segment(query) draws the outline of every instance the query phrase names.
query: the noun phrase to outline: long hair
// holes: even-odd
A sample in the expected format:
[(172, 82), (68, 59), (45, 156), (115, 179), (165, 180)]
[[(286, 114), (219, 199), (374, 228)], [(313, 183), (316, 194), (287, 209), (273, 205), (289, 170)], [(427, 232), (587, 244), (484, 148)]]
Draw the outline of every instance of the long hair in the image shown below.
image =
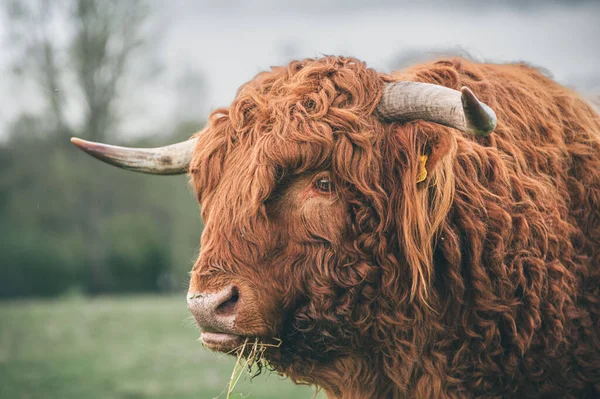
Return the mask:
[[(318, 383), (334, 396), (356, 391), (375, 397), (489, 397), (516, 394), (528, 397), (560, 394), (564, 397), (600, 393), (600, 117), (578, 96), (527, 65), (485, 65), (459, 59), (444, 59), (390, 75), (379, 74), (352, 58), (328, 57), (297, 62), (260, 74), (241, 88), (230, 108), (215, 110), (200, 137), (191, 172), (208, 230), (202, 247), (223, 265), (218, 270), (259, 282), (280, 303), (266, 301), (255, 308), (285, 340), (279, 350), (271, 355), (272, 365), (298, 382)], [(466, 85), (498, 113), (497, 130), (487, 138), (474, 139), (449, 128), (423, 121), (382, 123), (374, 112), (385, 81), (410, 80), (439, 84), (456, 89)], [(337, 187), (336, 210), (302, 214), (292, 226), (285, 210), (293, 204), (285, 192), (299, 179), (322, 170), (330, 171)], [(421, 168), (427, 169), (426, 181), (416, 181)], [(280, 267), (256, 267), (276, 261)]]

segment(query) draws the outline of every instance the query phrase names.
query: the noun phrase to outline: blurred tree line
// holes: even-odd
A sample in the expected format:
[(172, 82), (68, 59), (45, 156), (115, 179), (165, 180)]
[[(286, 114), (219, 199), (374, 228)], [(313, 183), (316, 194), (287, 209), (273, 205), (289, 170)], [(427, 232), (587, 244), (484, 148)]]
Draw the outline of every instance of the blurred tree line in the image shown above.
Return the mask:
[(34, 113), (23, 113), (9, 125), (7, 140), (0, 142), (0, 297), (49, 296), (75, 291), (90, 293), (183, 290), (197, 250), (201, 228), (199, 211), (186, 177), (163, 177), (134, 174), (101, 163), (80, 152), (68, 140), (72, 136), (98, 141), (135, 146), (156, 146), (186, 139), (202, 127), (201, 121), (183, 121), (170, 133), (125, 142), (117, 135), (126, 117), (118, 112), (118, 106), (124, 99), (124, 89), (134, 76), (150, 79), (156, 68), (139, 68), (149, 64), (147, 46), (149, 6), (143, 0), (10, 0), (4, 10), (11, 34), (11, 46), (16, 49), (15, 78), (32, 81), (40, 95), (41, 111)]

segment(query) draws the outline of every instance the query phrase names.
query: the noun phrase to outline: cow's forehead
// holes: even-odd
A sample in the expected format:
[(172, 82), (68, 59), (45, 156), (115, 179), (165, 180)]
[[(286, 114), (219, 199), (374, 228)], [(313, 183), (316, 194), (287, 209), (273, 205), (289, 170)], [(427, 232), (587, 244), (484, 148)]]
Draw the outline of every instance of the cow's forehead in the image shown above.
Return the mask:
[(294, 61), (284, 67), (274, 68), (270, 71), (258, 74), (255, 78), (242, 86), (230, 108), (230, 116), (237, 127), (242, 127), (244, 123), (256, 120), (267, 124), (277, 122), (283, 123), (287, 120), (305, 119), (306, 121), (324, 118), (331, 109), (352, 111), (359, 116), (366, 116), (372, 113), (378, 100), (382, 85), (379, 74), (358, 60), (342, 57), (326, 57), (316, 60)]
[(262, 73), (243, 86), (230, 106), (212, 113), (206, 130), (199, 135), (198, 147), (191, 168), (197, 190), (228, 190), (240, 194), (241, 190), (253, 191), (258, 185), (265, 192), (267, 185), (272, 188), (278, 172), (301, 173), (325, 167), (336, 158), (343, 158), (356, 147), (366, 152), (373, 146), (382, 130), (380, 123), (373, 113), (381, 93), (382, 82), (378, 73), (356, 60), (340, 57), (328, 57), (318, 60), (295, 61), (286, 66)]

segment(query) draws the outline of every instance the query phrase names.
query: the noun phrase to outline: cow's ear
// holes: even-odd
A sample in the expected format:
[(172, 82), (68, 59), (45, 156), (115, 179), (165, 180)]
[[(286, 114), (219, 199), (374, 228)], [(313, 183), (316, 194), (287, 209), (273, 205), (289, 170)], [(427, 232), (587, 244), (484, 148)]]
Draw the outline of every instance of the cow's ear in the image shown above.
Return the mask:
[(415, 121), (392, 126), (391, 138), (384, 149), (384, 165), (395, 165), (385, 169), (386, 177), (383, 184), (390, 184), (385, 190), (390, 193), (388, 214), (394, 219), (391, 236), (403, 257), (399, 267), (406, 268), (404, 273), (391, 273), (393, 279), (385, 282), (385, 286), (393, 287), (397, 284), (409, 284), (410, 299), (420, 301), (424, 308), (430, 307), (428, 296), (432, 291), (433, 278), (435, 270), (433, 258), (437, 234), (450, 209), (455, 187), (452, 166), (457, 147), (457, 136), (460, 132), (434, 123), (422, 121)]
[(447, 163), (442, 161), (455, 152), (456, 145), (456, 141), (453, 136), (452, 129), (441, 127), (438, 125), (433, 128), (426, 127), (420, 131), (417, 135), (418, 156), (419, 166), (416, 179), (417, 184), (425, 186), (427, 182), (433, 178), (440, 167), (447, 167)]

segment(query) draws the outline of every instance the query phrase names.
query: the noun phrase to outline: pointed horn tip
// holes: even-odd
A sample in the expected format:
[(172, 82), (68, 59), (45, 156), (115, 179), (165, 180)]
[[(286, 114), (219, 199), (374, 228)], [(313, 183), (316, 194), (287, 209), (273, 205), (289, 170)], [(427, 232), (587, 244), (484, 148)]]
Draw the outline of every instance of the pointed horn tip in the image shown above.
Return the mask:
[(100, 143), (89, 141), (75, 137), (72, 137), (70, 140), (77, 148), (91, 156), (95, 158), (112, 164), (109, 160), (111, 157), (110, 150), (112, 146)]
[(97, 158), (103, 155), (104, 149), (110, 146), (85, 140), (73, 136), (70, 140), (73, 144), (81, 150)]
[(79, 145), (83, 140), (76, 137), (71, 137), (70, 140), (70, 142), (76, 145)]
[(470, 112), (471, 120), (475, 126), (475, 130), (474, 132), (477, 136), (484, 137), (488, 136), (489, 134), (493, 132), (497, 125), (497, 117), (494, 111), (487, 105), (479, 100), (470, 88), (463, 86), (460, 91), (463, 104), (465, 111), (471, 110), (476, 112)]
[(88, 149), (90, 142), (87, 141), (76, 137), (72, 137), (70, 140), (70, 142), (79, 148), (85, 151), (86, 150)]
[(474, 94), (471, 89), (466, 86), (462, 86), (461, 89), (461, 93), (463, 94), (468, 93), (474, 96)]
[(476, 103), (478, 104), (481, 103), (477, 97), (469, 87), (463, 86), (460, 91), (461, 91), (461, 96), (463, 99), (463, 101), (468, 101), (470, 105), (471, 104)]

